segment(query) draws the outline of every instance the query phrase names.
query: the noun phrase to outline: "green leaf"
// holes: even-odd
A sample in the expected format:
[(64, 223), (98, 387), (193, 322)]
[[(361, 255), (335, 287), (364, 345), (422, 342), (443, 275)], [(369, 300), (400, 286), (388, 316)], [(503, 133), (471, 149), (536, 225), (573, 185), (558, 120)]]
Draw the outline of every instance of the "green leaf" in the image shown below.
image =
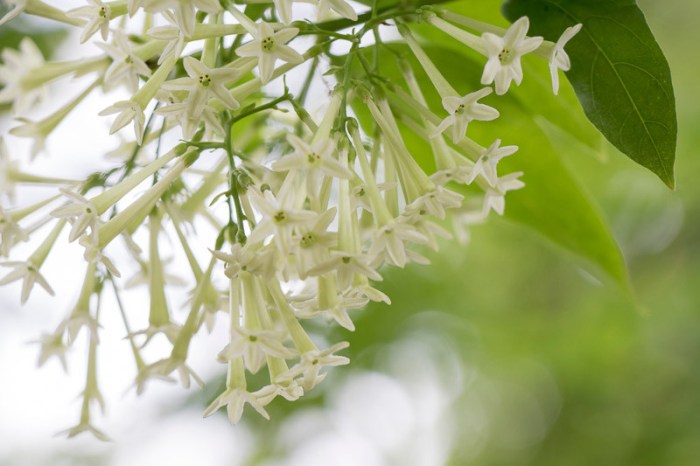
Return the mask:
[(581, 22), (584, 28), (566, 47), (572, 62), (572, 68), (567, 74), (588, 117), (609, 141), (633, 160), (652, 171), (670, 187), (674, 186), (673, 168), (675, 157), (677, 130), (675, 102), (669, 66), (642, 13), (633, 0), (507, 0), (503, 6), (504, 14), (512, 21), (525, 15), (530, 18), (532, 35), (541, 35), (550, 40), (556, 40), (566, 27)]
[[(484, 102), (499, 109), (501, 116), (496, 122), (474, 122), (470, 124), (470, 137), (487, 146), (497, 138), (503, 139), (503, 145), (519, 145), (521, 151), (503, 161), (503, 173), (523, 170), (526, 188), (508, 194), (506, 204), (506, 218), (527, 226), (576, 256), (583, 259), (598, 272), (598, 276), (608, 276), (623, 288), (628, 289), (627, 270), (619, 248), (608, 227), (591, 198), (579, 186), (562, 162), (543, 131), (538, 127), (537, 118), (515, 95), (500, 96), (490, 95)], [(480, 80), (483, 64), (448, 48), (431, 46), (426, 48), (428, 54), (447, 79), (462, 94), (481, 87)], [(404, 137), (415, 158), (429, 173), (434, 169), (432, 156), (426, 143), (413, 132), (404, 127)], [(409, 59), (430, 108), (438, 115), (444, 114), (439, 97), (415, 60)], [(385, 48), (380, 48), (381, 73), (395, 83), (401, 83), (402, 76), (394, 58)], [(357, 104), (354, 109), (367, 131), (371, 121), (364, 106)], [(392, 48), (407, 57), (411, 57), (406, 46), (392, 44)], [(362, 50), (369, 58), (375, 52), (372, 46)]]

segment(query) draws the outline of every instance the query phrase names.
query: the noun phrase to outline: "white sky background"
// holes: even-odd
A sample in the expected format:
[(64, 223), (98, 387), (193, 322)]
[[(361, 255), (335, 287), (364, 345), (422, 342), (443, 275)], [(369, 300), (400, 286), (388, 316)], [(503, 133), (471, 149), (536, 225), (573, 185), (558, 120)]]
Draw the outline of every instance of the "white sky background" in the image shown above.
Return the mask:
[[(171, 413), (189, 394), (178, 385), (152, 382), (140, 398), (131, 387), (135, 374), (134, 361), (108, 284), (104, 295), (98, 356), (98, 382), (107, 403), (106, 417), (93, 408), (93, 424), (115, 440), (111, 443), (101, 443), (87, 433), (69, 441), (54, 434), (77, 424), (84, 382), (86, 346), (84, 330), (68, 356), (68, 376), (54, 358), (41, 369), (35, 368), (40, 345), (28, 343), (39, 339), (41, 333), (52, 332), (77, 299), (85, 268), (81, 247), (67, 242), (65, 231), (41, 270), (57, 293), (53, 298), (36, 286), (26, 306), (19, 307), (19, 282), (0, 289), (0, 463), (10, 465), (72, 464), (59, 459), (66, 454), (81, 457), (108, 456), (106, 464), (118, 466), (206, 464), (210, 466), (242, 464), (253, 450), (254, 437), (244, 423), (232, 427), (221, 414), (202, 420), (203, 407)], [(397, 464), (429, 466), (442, 464), (450, 448), (451, 424), (446, 421), (448, 405), (454, 396), (430, 369), (436, 363), (423, 355), (421, 377), (405, 379), (403, 351), (387, 356), (388, 375), (361, 372), (350, 378), (351, 369), (343, 368), (345, 380), (325, 410), (299, 412), (291, 417), (275, 441), (291, 452), (288, 457), (269, 465), (373, 465)], [(125, 95), (123, 90), (105, 96), (93, 92), (47, 141), (47, 154), (41, 154), (34, 164), (21, 166), (34, 173), (78, 179), (105, 166), (104, 153), (119, 146), (119, 138), (107, 136), (112, 117), (96, 117), (99, 111)], [(224, 371), (213, 356), (226, 344), (226, 329), (220, 325), (211, 336), (198, 335), (194, 341), (189, 363), (206, 381)], [(41, 118), (65, 102), (67, 96), (77, 95), (93, 78), (89, 77), (52, 84), (50, 101), (38, 107), (30, 117)], [(147, 317), (145, 289), (122, 293), (135, 329), (141, 328)], [(39, 188), (19, 191), (19, 206), (45, 197), (49, 191)], [(29, 141), (5, 135), (11, 154), (29, 154)], [(56, 58), (74, 57), (78, 34), (72, 34), (57, 52)], [(185, 311), (178, 304), (182, 289), (170, 303), (175, 320), (183, 321)], [(34, 242), (13, 249), (12, 259), (21, 259), (33, 251)], [(15, 124), (6, 115), (0, 122), (0, 132), (4, 133)], [(100, 50), (81, 45), (80, 56), (89, 56)], [(84, 4), (79, 0), (65, 1), (60, 6), (66, 9)], [(290, 83), (303, 76), (301, 70), (288, 76)], [(319, 82), (314, 92), (321, 96), (325, 86)], [(35, 237), (44, 238), (50, 227), (44, 227)], [(325, 103), (326, 99), (312, 97), (309, 102)], [(130, 138), (131, 124), (125, 130)], [(295, 4), (295, 9), (309, 6)], [(119, 254), (114, 254), (119, 268)]]

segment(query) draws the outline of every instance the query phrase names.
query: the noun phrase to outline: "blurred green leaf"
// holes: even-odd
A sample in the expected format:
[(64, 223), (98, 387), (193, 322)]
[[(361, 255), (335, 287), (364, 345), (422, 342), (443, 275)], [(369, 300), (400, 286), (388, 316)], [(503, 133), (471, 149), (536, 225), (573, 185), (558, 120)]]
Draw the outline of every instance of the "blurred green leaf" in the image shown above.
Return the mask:
[[(527, 187), (508, 195), (506, 217), (532, 229), (566, 250), (583, 259), (624, 288), (628, 287), (627, 270), (621, 253), (605, 221), (588, 195), (582, 190), (563, 164), (543, 131), (538, 127), (537, 118), (517, 96), (510, 94), (506, 96), (488, 96), (489, 104), (498, 108), (502, 115), (496, 123), (473, 122), (470, 126), (470, 136), (486, 146), (499, 137), (506, 144), (516, 144), (521, 148), (517, 155), (504, 160), (503, 165), (507, 172), (522, 170)], [(436, 65), (459, 92), (464, 94), (480, 87), (481, 63), (448, 48), (429, 46), (426, 51)], [(431, 109), (440, 115), (444, 113), (439, 97), (417, 63), (409, 54), (407, 46), (391, 44), (394, 51), (405, 56), (411, 63)], [(416, 160), (428, 171), (434, 170), (432, 156), (425, 142), (405, 127), (404, 136)], [(382, 74), (395, 83), (402, 82), (402, 76), (394, 56), (384, 46), (379, 49)], [(370, 121), (364, 106), (355, 104), (355, 110), (367, 130)], [(373, 46), (362, 49), (369, 59), (375, 51)]]
[(531, 32), (554, 41), (567, 27), (580, 22), (585, 26), (566, 48), (572, 60), (572, 69), (567, 74), (589, 118), (610, 142), (633, 160), (652, 171), (670, 187), (674, 186), (673, 166), (675, 158), (677, 127), (674, 95), (668, 63), (646, 22), (642, 12), (632, 0), (507, 0), (503, 7), (504, 14), (512, 21), (522, 16), (529, 16), (531, 23)]
[(35, 28), (29, 30), (21, 20), (15, 19), (12, 24), (0, 27), (0, 50), (7, 47), (17, 49), (22, 39), (28, 37), (32, 39), (42, 52), (45, 58), (49, 58), (55, 49), (67, 35), (67, 29), (52, 27), (54, 28), (38, 30)]

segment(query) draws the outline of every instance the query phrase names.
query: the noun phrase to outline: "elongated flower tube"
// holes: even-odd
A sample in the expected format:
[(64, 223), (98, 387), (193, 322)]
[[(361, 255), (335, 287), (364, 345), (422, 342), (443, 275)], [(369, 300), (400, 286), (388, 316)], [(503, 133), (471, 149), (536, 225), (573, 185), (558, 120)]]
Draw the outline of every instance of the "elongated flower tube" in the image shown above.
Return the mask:
[[(136, 201), (120, 212), (110, 220), (99, 227), (97, 236), (100, 240), (95, 246), (96, 249), (101, 250), (108, 245), (111, 241), (128, 228), (129, 224), (147, 216), (153, 206), (170, 186), (196, 159), (199, 156), (196, 150), (190, 150), (182, 155), (174, 166), (155, 184)], [(90, 243), (80, 242), (87, 246), (91, 246)]]

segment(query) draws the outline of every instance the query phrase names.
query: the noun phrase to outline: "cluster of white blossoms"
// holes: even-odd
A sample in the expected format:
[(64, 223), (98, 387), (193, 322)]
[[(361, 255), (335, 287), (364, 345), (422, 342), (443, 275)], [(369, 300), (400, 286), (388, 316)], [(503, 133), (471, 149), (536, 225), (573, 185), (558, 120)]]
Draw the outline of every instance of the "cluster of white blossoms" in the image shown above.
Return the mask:
[[(480, 100), (505, 93), (523, 79), (521, 56), (532, 53), (549, 61), (555, 94), (558, 88), (558, 71), (571, 67), (563, 47), (581, 25), (567, 29), (557, 44), (527, 35), (529, 20), (524, 17), (505, 30), (438, 8), (404, 2), (375, 11), (360, 11), (344, 0), (305, 0), (317, 6), (312, 18), (304, 18), (291, 0), (236, 4), (230, 0), (85, 0), (82, 7), (63, 12), (60, 2), (13, 0), (0, 25), (22, 14), (40, 16), (80, 30), (76, 43), (94, 42), (102, 53), (48, 62), (28, 37), (15, 49), (2, 50), (0, 69), (0, 102), (12, 103), (17, 122), (0, 141), (0, 251), (10, 272), (0, 276), (0, 285), (22, 282), (21, 303), (27, 301), (36, 283), (52, 294), (51, 279), (41, 272), (57, 242), (76, 242), (84, 248), (85, 275), (77, 302), (55, 331), (42, 337), (40, 363), (55, 356), (65, 365), (64, 355), (84, 328), (89, 346), (86, 385), (79, 424), (66, 432), (71, 436), (87, 430), (104, 439), (91, 421), (91, 405), (103, 402), (97, 385), (96, 358), (104, 293), (114, 293), (134, 357), (138, 392), (153, 378), (203, 383), (187, 363), (192, 337), (226, 321), (231, 341), (215, 356), (228, 367), (225, 389), (206, 410), (206, 416), (225, 406), (231, 421), (238, 423), (246, 403), (268, 418), (265, 406), (278, 396), (295, 401), (322, 381), (330, 367), (349, 363), (340, 353), (348, 343), (322, 344), (306, 322), (313, 319), (332, 320), (349, 331), (356, 330), (350, 313), (372, 301), (391, 301), (375, 287), (384, 267), (428, 262), (420, 248), (438, 248), (438, 238), (452, 236), (443, 226), (449, 209), (456, 234), (464, 236), (468, 223), (482, 222), (491, 211), (503, 214), (505, 193), (522, 187), (521, 173), (499, 174), (498, 163), (518, 150), (497, 140), (481, 145), (467, 136), (470, 122), (497, 120), (500, 112)], [(32, 175), (31, 164), (41, 163), (46, 141), (91, 93), (119, 89), (128, 96), (99, 112), (120, 136), (122, 159), (109, 158), (110, 168), (78, 181)], [(428, 22), (486, 57), (480, 88), (461, 96), (444, 77), (410, 31), (415, 20)], [(402, 82), (382, 80), (381, 62), (369, 63), (360, 41), (366, 35), (385, 48), (378, 27), (396, 29), (415, 57), (401, 61)], [(173, 282), (159, 251), (159, 241), (168, 235), (187, 260), (192, 291), (185, 316), (174, 315), (166, 287)], [(37, 121), (23, 117), (46, 95), (55, 80), (89, 76), (92, 81), (54, 112)], [(430, 145), (432, 173), (416, 161), (399, 128), (412, 132)], [(16, 187), (29, 184), (53, 187), (53, 194), (31, 205), (16, 205)], [(140, 309), (124, 309), (120, 294), (139, 283), (148, 286), (151, 301)], [(439, 94), (444, 108), (430, 108), (410, 65), (421, 67)], [(311, 83), (326, 85), (328, 98), (319, 119), (308, 112)], [(157, 361), (146, 361), (142, 351), (156, 337), (169, 342), (170, 352)], [(294, 93), (278, 81), (294, 68), (306, 69), (307, 77)], [(13, 147), (14, 137), (33, 140), (32, 156), (22, 157)], [(129, 312), (148, 313), (148, 328), (131, 330)], [(18, 243), (30, 241), (38, 246), (28, 257), (12, 257)], [(115, 248), (124, 245), (132, 258), (113, 261)], [(330, 49), (337, 43), (349, 43), (349, 52), (341, 57)], [(120, 279), (129, 262), (138, 273), (130, 280)], [(267, 373), (262, 384), (252, 385), (249, 374)], [(212, 230), (205, 245), (194, 232)], [(369, 123), (360, 127), (355, 117), (362, 113)]]

